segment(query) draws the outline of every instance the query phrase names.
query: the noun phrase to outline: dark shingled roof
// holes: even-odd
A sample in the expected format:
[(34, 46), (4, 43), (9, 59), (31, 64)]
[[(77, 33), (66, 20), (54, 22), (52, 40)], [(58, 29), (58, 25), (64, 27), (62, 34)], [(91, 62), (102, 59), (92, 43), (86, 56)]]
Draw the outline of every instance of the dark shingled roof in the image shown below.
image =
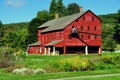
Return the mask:
[(50, 42), (44, 46), (55, 46), (53, 45), (57, 44), (63, 40), (55, 40), (51, 42)]
[(43, 33), (56, 30), (62, 30), (63, 29), (68, 25), (80, 17), (88, 11), (89, 10), (85, 11), (84, 11), (80, 13), (75, 14), (68, 16), (56, 19), (48, 21), (37, 28), (43, 28), (48, 27), (41, 32)]
[(29, 46), (40, 46), (41, 44), (39, 41), (32, 44), (29, 44)]

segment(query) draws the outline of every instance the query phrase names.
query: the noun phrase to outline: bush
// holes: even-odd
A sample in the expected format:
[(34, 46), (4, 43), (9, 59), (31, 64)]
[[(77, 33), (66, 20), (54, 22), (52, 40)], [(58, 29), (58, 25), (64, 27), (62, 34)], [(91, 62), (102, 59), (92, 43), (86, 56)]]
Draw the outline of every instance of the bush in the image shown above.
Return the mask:
[(3, 72), (10, 73), (12, 73), (13, 70), (16, 69), (25, 67), (25, 65), (20, 64), (16, 64), (16, 65), (8, 67), (3, 70)]
[(55, 63), (54, 62), (51, 64), (53, 68), (58, 69), (64, 71), (80, 71), (93, 70), (94, 69), (94, 65), (93, 64), (90, 60), (86, 59), (80, 59), (79, 57), (75, 57), (73, 58), (69, 58), (61, 60)]
[(61, 60), (59, 66), (60, 64), (59, 68), (64, 71), (72, 71), (72, 66), (71, 62), (72, 60), (68, 58), (68, 59)]
[(14, 65), (16, 63), (11, 60), (5, 59), (1, 59), (0, 62), (0, 68), (6, 68)]
[(104, 63), (111, 64), (115, 64), (113, 65), (120, 63), (119, 60), (120, 62), (120, 55), (114, 55), (116, 56), (112, 55), (109, 55), (101, 57), (101, 61), (103, 61)]
[(26, 52), (25, 52), (21, 50), (20, 49), (17, 53), (13, 53), (13, 55), (16, 59), (17, 60), (21, 60), (26, 58)]

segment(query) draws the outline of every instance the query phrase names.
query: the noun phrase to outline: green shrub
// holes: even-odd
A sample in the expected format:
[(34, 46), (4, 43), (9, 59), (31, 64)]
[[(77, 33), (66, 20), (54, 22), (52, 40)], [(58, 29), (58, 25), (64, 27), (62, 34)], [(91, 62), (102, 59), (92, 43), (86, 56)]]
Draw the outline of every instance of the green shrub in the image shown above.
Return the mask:
[(21, 50), (20, 49), (17, 53), (13, 53), (13, 54), (16, 59), (17, 60), (21, 60), (26, 58), (26, 52), (25, 52)]
[(10, 73), (12, 73), (13, 70), (16, 69), (25, 67), (25, 65), (21, 64), (17, 64), (13, 66), (10, 66), (4, 69), (3, 72)]
[(103, 62), (108, 64), (112, 64), (116, 65), (116, 64), (120, 63), (120, 55), (116, 55), (118, 54), (114, 55), (109, 55), (101, 57), (101, 61), (103, 61)]
[(116, 64), (115, 57), (111, 55), (106, 55), (108, 56), (104, 56), (100, 59), (105, 63), (110, 64)]
[(65, 59), (61, 60), (59, 65), (61, 66), (59, 68), (64, 71), (72, 71), (72, 66), (71, 62), (72, 60), (68, 58), (69, 59)]
[(1, 59), (0, 62), (0, 68), (6, 68), (14, 65), (15, 64), (12, 60), (6, 59)]
[(69, 58), (58, 61), (57, 61), (54, 63), (55, 62), (51, 63), (51, 64), (54, 69), (58, 69), (64, 71), (80, 71), (93, 70), (94, 69), (94, 65), (93, 64), (90, 60), (84, 58), (82, 59), (78, 58), (80, 57), (75, 57), (73, 58)]
[(83, 71), (90, 70), (94, 70), (94, 66), (92, 62), (90, 60), (86, 59), (81, 59), (81, 69), (79, 70)]

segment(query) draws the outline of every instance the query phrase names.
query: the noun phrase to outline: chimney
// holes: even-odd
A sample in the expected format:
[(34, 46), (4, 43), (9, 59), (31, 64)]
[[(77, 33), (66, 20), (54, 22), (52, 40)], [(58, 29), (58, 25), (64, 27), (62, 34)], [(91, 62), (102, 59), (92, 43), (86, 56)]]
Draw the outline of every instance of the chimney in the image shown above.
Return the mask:
[(81, 13), (83, 11), (83, 7), (81, 6), (80, 5), (79, 12)]
[(58, 19), (59, 18), (59, 14), (57, 13), (55, 13), (55, 19)]

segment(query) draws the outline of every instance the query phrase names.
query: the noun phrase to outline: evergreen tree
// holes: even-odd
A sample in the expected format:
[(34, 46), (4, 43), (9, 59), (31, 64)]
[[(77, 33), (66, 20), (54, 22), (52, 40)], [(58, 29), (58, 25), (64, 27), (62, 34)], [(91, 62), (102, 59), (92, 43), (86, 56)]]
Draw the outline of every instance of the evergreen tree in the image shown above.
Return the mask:
[(51, 16), (53, 17), (55, 14), (56, 13), (58, 13), (60, 17), (61, 17), (66, 15), (66, 8), (63, 3), (62, 1), (64, 0), (59, 0), (55, 1), (57, 0), (52, 0), (51, 4), (50, 5), (49, 11)]
[(60, 16), (64, 16), (66, 11), (65, 12), (66, 7), (64, 6), (62, 1), (64, 0), (58, 0), (57, 3), (57, 7), (56, 5), (57, 9), (57, 11), (56, 9), (57, 13), (59, 13)]
[(49, 10), (50, 14), (55, 14), (57, 10), (55, 9), (57, 9), (57, 5), (56, 0), (52, 0), (51, 4), (50, 2), (50, 6)]
[(72, 4), (69, 4), (67, 8), (68, 14), (69, 15), (71, 15), (79, 12), (79, 5), (75, 3), (70, 3)]

